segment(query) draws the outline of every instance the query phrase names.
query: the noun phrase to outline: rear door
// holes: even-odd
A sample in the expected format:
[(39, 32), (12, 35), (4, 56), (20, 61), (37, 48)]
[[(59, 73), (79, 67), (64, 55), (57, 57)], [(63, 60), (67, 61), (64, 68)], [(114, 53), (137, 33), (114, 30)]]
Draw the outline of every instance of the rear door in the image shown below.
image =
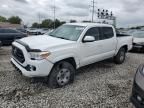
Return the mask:
[(8, 29), (3, 28), (1, 29), (0, 30), (0, 38), (2, 42), (3, 45), (10, 44), (13, 38), (13, 37), (10, 36), (8, 32)]
[(115, 53), (115, 51), (117, 44), (117, 40), (112, 27), (92, 27), (88, 29), (83, 38), (86, 36), (93, 36), (95, 37), (95, 41), (93, 42), (87, 42), (79, 44), (79, 51), (78, 51), (80, 59), (80, 66), (88, 65), (89, 64), (103, 60), (113, 57)]
[(115, 35), (114, 32), (113, 28), (111, 27), (100, 27), (100, 42), (101, 46), (100, 44), (102, 50), (102, 54), (103, 58), (107, 58), (112, 57), (114, 56), (117, 44), (117, 40)]
[(2, 41), (3, 44), (10, 44), (16, 39), (21, 37), (21, 34), (15, 30), (11, 29), (0, 29), (0, 37)]
[(0, 29), (0, 41), (4, 41), (5, 39), (5, 30), (1, 28)]

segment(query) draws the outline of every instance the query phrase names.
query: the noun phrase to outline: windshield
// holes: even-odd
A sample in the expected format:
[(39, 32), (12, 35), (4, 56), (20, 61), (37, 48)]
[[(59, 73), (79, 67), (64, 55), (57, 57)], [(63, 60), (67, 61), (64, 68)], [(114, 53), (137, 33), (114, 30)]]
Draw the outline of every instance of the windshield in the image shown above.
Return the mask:
[(137, 38), (144, 38), (144, 32), (136, 32), (138, 33), (134, 33), (133, 36)]
[(63, 25), (61, 26), (55, 30), (48, 34), (50, 35), (50, 36), (59, 38), (68, 40), (77, 41), (78, 39), (85, 27), (83, 26), (69, 25)]

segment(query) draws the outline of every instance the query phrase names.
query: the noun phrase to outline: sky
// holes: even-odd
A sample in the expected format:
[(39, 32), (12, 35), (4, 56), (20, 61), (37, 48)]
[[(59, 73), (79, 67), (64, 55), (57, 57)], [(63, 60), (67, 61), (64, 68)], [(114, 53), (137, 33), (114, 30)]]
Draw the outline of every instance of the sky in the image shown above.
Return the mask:
[[(50, 18), (53, 19), (54, 14), (53, 9), (54, 11), (54, 0), (0, 0), (0, 15), (3, 16), (7, 17), (7, 18), (11, 16), (20, 16), (22, 19), (24, 24), (30, 25), (31, 24), (34, 22), (39, 22), (39, 15), (40, 17), (40, 21), (44, 20), (42, 19), (46, 19)], [(98, 8), (102, 9), (106, 9), (113, 12), (117, 19), (117, 26), (120, 27), (129, 27), (133, 26), (144, 25), (144, 0), (95, 0), (95, 12)], [(63, 21), (68, 21), (72, 19), (74, 19), (78, 21), (87, 20), (91, 20), (91, 14), (92, 8), (91, 10), (92, 0), (55, 0), (56, 14), (56, 18), (59, 19)], [(96, 13), (93, 20), (98, 21)]]

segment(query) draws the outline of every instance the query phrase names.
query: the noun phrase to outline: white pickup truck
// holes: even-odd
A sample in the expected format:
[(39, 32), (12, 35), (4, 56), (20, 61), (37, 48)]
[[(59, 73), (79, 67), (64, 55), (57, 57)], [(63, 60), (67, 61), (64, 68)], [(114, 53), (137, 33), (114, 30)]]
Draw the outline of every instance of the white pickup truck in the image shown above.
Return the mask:
[(132, 46), (132, 36), (130, 36), (116, 35), (116, 32), (114, 27), (110, 25), (105, 24), (89, 23), (72, 23), (68, 24), (65, 24), (61, 26), (52, 32), (51, 33), (39, 36), (33, 36), (17, 40), (12, 44), (12, 56), (11, 61), (15, 68), (16, 67), (24, 76), (31, 77), (43, 77), (47, 76), (48, 78), (48, 85), (51, 87), (61, 87), (65, 85), (74, 81), (74, 77), (77, 69), (83, 66), (90, 64), (110, 58), (113, 58), (115, 63), (120, 64), (124, 62), (126, 54), (127, 51), (131, 50)]

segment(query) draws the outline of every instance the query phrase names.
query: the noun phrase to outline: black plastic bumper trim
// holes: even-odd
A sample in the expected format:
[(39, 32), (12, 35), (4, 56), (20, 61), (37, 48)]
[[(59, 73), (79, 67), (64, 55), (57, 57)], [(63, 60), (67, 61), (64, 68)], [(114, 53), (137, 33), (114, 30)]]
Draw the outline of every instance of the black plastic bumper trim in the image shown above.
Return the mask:
[[(30, 65), (24, 66), (23, 66), (18, 62), (16, 61), (18, 60), (15, 60), (14, 56), (13, 58), (15, 61), (16, 62), (20, 65), (20, 66), (28, 71), (32, 71), (30, 69)], [(15, 65), (12, 61), (11, 63), (14, 65)]]

